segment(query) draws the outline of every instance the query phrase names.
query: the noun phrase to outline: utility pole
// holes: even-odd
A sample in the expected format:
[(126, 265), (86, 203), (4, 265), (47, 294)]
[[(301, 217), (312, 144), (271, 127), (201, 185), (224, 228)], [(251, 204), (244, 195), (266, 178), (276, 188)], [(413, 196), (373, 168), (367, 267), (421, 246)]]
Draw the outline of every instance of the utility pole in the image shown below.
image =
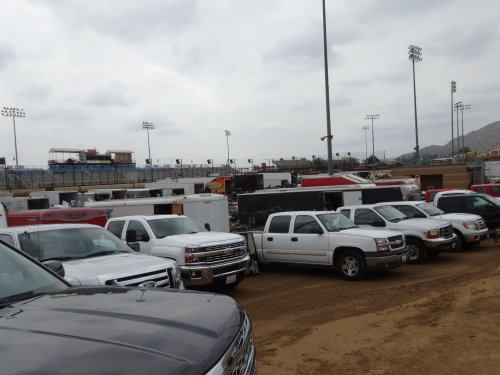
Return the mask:
[(379, 119), (380, 114), (372, 114), (366, 116), (365, 119), (370, 120), (371, 120), (372, 139), (372, 162), (374, 165), (375, 161), (375, 157), (374, 136), (374, 125), (373, 123), (374, 119)]
[(322, 0), (323, 20), (323, 30), (324, 52), (324, 59), (325, 81), (326, 110), (327, 122), (327, 134), (326, 136), (327, 140), (328, 162), (328, 175), (333, 175), (332, 145), (331, 123), (330, 118), (330, 111), (329, 88), (328, 68), (327, 45), (326, 20), (325, 4), (325, 0)]
[(453, 115), (453, 93), (457, 92), (456, 91), (456, 83), (455, 81), (451, 81), (451, 142), (452, 150), (451, 157), (455, 156), (454, 155), (454, 133), (453, 126), (454, 128)]
[(148, 164), (150, 165), (151, 181), (152, 183), (153, 181), (153, 168), (150, 150), (150, 145), (149, 130), (153, 130), (154, 128), (154, 124), (149, 122), (143, 122), (142, 124), (142, 128), (147, 130), (148, 148)]
[(409, 45), (409, 58), (412, 62), (413, 70), (413, 80), (414, 102), (414, 108), (415, 124), (416, 144), (415, 148), (416, 154), (416, 158), (418, 164), (420, 162), (419, 143), (418, 135), (417, 116), (416, 92), (415, 77), (415, 62), (419, 62), (422, 61), (421, 54), (421, 48), (414, 45)]
[(371, 129), (370, 128), (370, 126), (363, 126), (362, 129), (364, 130), (365, 136), (365, 165), (367, 162), (368, 157), (367, 154), (367, 130)]

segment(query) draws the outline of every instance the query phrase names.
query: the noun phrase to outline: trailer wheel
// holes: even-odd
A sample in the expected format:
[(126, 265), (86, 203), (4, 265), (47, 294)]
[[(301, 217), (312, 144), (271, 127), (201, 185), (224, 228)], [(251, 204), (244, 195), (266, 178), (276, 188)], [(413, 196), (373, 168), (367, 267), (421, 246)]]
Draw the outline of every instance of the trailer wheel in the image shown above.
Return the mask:
[(347, 280), (359, 280), (365, 277), (367, 272), (367, 269), (364, 257), (356, 250), (344, 250), (340, 255), (337, 262), (337, 268), (341, 273), (343, 277)]

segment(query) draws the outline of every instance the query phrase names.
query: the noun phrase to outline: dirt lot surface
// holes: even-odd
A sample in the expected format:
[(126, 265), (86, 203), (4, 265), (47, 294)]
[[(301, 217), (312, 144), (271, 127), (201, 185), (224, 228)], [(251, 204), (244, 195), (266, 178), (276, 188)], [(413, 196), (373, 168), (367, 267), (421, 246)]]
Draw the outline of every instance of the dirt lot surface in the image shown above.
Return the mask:
[(257, 350), (257, 370), (259, 374), (444, 374), (500, 374), (500, 244), (488, 239), (478, 246), (428, 259), (425, 264), (404, 266), (384, 273), (369, 274), (367, 279), (357, 282), (345, 281), (332, 270), (275, 264), (261, 267), (261, 274), (248, 277), (230, 294), (246, 308), (253, 322), (254, 339)]

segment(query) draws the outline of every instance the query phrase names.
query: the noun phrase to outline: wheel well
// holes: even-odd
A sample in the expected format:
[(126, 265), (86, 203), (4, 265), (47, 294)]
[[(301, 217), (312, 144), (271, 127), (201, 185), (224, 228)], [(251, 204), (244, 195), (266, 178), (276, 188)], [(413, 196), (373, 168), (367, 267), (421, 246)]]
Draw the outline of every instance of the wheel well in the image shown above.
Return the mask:
[(464, 237), (462, 233), (457, 229), (455, 229), (454, 227), (453, 232), (463, 240), (461, 241), (464, 241)]
[(363, 260), (364, 258), (364, 253), (359, 248), (349, 247), (339, 247), (334, 250), (333, 262), (333, 266), (336, 266), (338, 259), (342, 253), (348, 250), (352, 250), (357, 252), (361, 255), (363, 256)]
[(411, 236), (405, 236), (406, 238), (407, 243), (409, 239), (410, 240), (417, 241), (423, 243), (422, 239), (421, 239), (417, 237), (413, 236), (409, 235)]

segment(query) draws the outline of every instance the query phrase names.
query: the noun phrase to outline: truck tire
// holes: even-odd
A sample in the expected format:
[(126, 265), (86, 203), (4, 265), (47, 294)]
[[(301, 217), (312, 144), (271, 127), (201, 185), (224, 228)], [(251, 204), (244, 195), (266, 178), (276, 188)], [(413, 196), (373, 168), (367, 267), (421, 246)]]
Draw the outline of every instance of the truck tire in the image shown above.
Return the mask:
[(454, 232), (457, 237), (456, 245), (454, 250), (458, 251), (463, 249), (465, 242), (463, 235), (457, 230), (454, 231)]
[(423, 263), (427, 257), (427, 250), (424, 245), (422, 241), (416, 238), (407, 238), (406, 242), (408, 247), (408, 264), (416, 264)]
[(344, 250), (340, 255), (337, 261), (337, 268), (343, 277), (347, 280), (360, 280), (366, 276), (367, 270), (366, 263), (363, 255), (361, 255), (358, 251), (354, 250)]

